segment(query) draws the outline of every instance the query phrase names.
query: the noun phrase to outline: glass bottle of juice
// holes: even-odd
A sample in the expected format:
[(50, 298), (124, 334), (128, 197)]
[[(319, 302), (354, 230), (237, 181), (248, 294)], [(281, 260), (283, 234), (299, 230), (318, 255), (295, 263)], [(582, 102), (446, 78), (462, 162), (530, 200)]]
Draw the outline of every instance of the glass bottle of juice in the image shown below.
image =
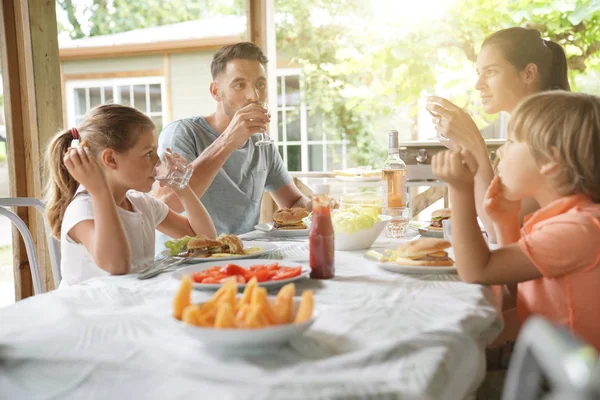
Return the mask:
[(398, 131), (393, 130), (389, 132), (389, 149), (387, 158), (382, 169), (383, 189), (383, 213), (392, 217), (386, 226), (385, 233), (387, 237), (394, 238), (404, 237), (408, 222), (407, 195), (406, 185), (407, 175), (407, 169), (406, 165), (399, 155)]
[(311, 272), (310, 277), (314, 279), (328, 279), (333, 278), (335, 273), (334, 260), (334, 232), (331, 218), (330, 201), (328, 196), (329, 190), (329, 185), (316, 185), (312, 205), (312, 219), (309, 234), (309, 247)]

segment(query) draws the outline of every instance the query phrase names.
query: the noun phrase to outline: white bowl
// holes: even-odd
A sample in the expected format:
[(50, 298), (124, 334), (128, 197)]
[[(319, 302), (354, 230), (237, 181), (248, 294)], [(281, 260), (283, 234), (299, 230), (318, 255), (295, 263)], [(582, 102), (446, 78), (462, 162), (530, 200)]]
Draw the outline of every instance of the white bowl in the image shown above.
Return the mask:
[[(314, 311), (310, 320), (300, 323), (291, 323), (282, 325), (278, 325), (257, 329), (219, 329), (193, 326), (179, 321), (179, 323), (184, 333), (201, 342), (208, 348), (215, 351), (247, 351), (258, 350), (287, 343), (292, 339), (303, 334), (314, 322), (318, 316), (318, 312)], [(300, 301), (294, 298), (294, 317), (298, 311)], [(270, 295), (268, 300), (272, 301), (275, 297)]]
[(375, 223), (370, 229), (363, 229), (350, 234), (346, 234), (341, 232), (335, 232), (335, 249), (345, 251), (369, 249), (379, 236), (387, 224), (390, 218), (387, 216), (380, 216), (383, 220)]

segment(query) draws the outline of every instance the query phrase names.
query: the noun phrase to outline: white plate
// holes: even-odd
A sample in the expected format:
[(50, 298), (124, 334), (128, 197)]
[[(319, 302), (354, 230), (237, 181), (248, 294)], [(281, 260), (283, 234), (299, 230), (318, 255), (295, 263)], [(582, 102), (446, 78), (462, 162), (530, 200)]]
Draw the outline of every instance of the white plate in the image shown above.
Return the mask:
[[(258, 282), (258, 285), (270, 289), (274, 289), (282, 286), (286, 284), (309, 276), (311, 271), (310, 267), (308, 265), (284, 260), (263, 259), (259, 260), (243, 260), (235, 261), (234, 264), (247, 268), (253, 265), (260, 264), (270, 264), (277, 263), (281, 266), (290, 267), (302, 266), (302, 271), (300, 275), (289, 279), (273, 281)], [(223, 266), (232, 262), (224, 262), (221, 260), (211, 260), (211, 262), (207, 262), (200, 264), (179, 269), (175, 271), (172, 275), (175, 279), (181, 280), (185, 275), (190, 275), (194, 272), (202, 271), (215, 266)], [(215, 290), (220, 288), (224, 284), (213, 284), (197, 283), (193, 283), (194, 288), (204, 290)], [(244, 289), (247, 284), (238, 284), (238, 289)]]
[[(287, 343), (292, 339), (300, 335), (310, 327), (318, 316), (318, 312), (314, 311), (311, 319), (305, 322), (297, 324), (294, 323), (282, 325), (277, 325), (259, 329), (218, 329), (193, 326), (183, 323), (179, 323), (183, 331), (191, 337), (202, 342), (209, 349), (215, 351), (252, 351), (280, 345)], [(294, 316), (297, 312), (301, 301), (294, 299)], [(270, 300), (275, 299), (271, 295)]]
[(303, 229), (295, 229), (289, 230), (281, 229), (277, 229), (273, 227), (273, 222), (269, 222), (267, 223), (259, 224), (254, 226), (254, 229), (267, 233), (272, 236), (277, 237), (300, 237), (304, 236), (308, 237), (309, 232), (309, 228)]
[(354, 176), (336, 175), (336, 178), (341, 181), (352, 182), (374, 182), (381, 181), (383, 177), (379, 176)]
[(446, 273), (456, 273), (457, 271), (455, 266), (450, 267), (446, 266), (415, 266), (401, 265), (394, 263), (377, 263), (378, 266), (386, 270), (397, 273), (416, 274)]
[[(279, 245), (272, 243), (268, 242), (256, 241), (242, 241), (244, 249), (252, 247), (260, 247), (264, 250), (253, 254), (245, 255), (233, 255), (226, 257), (221, 257), (215, 258), (211, 257), (207, 258), (190, 258), (185, 261), (186, 264), (192, 264), (223, 261), (247, 259), (256, 258), (266, 253), (277, 249)], [(166, 248), (161, 254), (165, 256), (169, 256), (169, 252)], [(184, 257), (177, 257), (177, 256), (173, 258), (178, 260), (186, 258)]]
[(421, 235), (430, 237), (439, 238), (443, 238), (443, 231), (436, 231), (430, 230), (427, 228), (419, 228), (418, 230)]

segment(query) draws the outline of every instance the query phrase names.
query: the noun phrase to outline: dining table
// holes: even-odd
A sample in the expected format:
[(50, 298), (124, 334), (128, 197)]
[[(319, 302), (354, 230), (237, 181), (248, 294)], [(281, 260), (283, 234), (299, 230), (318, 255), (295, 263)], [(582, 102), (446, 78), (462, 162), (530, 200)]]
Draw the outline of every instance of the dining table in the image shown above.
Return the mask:
[[(318, 316), (309, 330), (284, 345), (251, 349), (230, 349), (207, 345), (183, 332), (182, 323), (173, 318), (172, 303), (180, 282), (169, 273), (140, 281), (135, 274), (93, 278), (76, 285), (34, 296), (0, 309), (0, 399), (308, 399), (471, 399), (486, 375), (485, 349), (501, 332), (503, 325), (496, 295), (490, 287), (465, 283), (454, 273), (432, 273), (404, 274), (386, 271), (362, 251), (335, 251), (335, 278), (327, 280), (302, 279), (295, 282), (297, 297), (305, 290), (312, 290)], [(276, 249), (260, 257), (309, 265), (309, 245), (306, 237), (274, 237), (262, 232), (252, 232), (240, 237), (248, 241), (267, 240), (277, 245)], [(375, 249), (393, 248), (404, 240), (381, 237), (373, 244)], [(215, 292), (193, 290), (192, 302), (207, 301)]]

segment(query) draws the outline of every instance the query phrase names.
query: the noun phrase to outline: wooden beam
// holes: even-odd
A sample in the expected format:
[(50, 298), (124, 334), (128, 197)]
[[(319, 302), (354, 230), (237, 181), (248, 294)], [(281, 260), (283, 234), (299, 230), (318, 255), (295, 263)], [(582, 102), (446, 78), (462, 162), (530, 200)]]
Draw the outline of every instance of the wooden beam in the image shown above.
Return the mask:
[[(9, 95), (6, 102), (7, 118), (7, 140), (9, 144), (9, 168), (12, 196), (43, 198), (43, 188), (46, 180), (42, 169), (44, 148), (48, 141), (57, 130), (63, 126), (62, 97), (55, 8), (54, 2), (31, 0), (3, 0), (0, 4), (2, 12), (2, 42), (5, 71), (4, 80)], [(26, 221), (33, 235), (39, 260), (44, 290), (55, 288), (46, 245), (43, 220), (34, 209), (28, 210)], [(22, 299), (33, 294), (30, 271), (20, 235), (14, 242), (16, 299)]]
[(125, 71), (97, 73), (69, 74), (64, 75), (64, 80), (67, 81), (75, 80), (108, 79), (124, 78), (139, 77), (144, 77), (163, 76), (165, 70), (161, 69), (154, 70)]
[[(4, 0), (0, 2), (0, 44), (3, 75), (4, 99), (4, 107), (6, 120), (7, 138), (7, 145), (10, 192), (10, 197), (27, 197), (27, 177), (25, 161), (25, 136), (23, 122), (23, 115), (21, 107), (20, 74), (18, 55), (14, 1)], [(33, 291), (31, 275), (23, 240), (17, 230), (13, 226), (13, 259), (16, 300), (32, 295)], [(17, 209), (17, 213), (29, 226), (29, 212), (25, 209)]]
[(239, 42), (243, 40), (241, 36), (228, 36), (222, 37), (195, 39), (132, 44), (102, 46), (86, 47), (64, 48), (60, 49), (60, 59), (64, 61), (69, 60), (119, 57), (124, 57), (181, 52), (215, 50), (225, 45)]
[[(247, 14), (247, 32), (249, 40), (259, 46), (270, 61), (267, 65), (268, 89), (268, 98), (272, 102), (277, 100), (277, 80), (276, 76), (277, 62), (276, 41), (274, 0), (246, 0)], [(269, 127), (269, 135), (276, 140), (278, 136), (278, 113), (272, 112)], [(277, 104), (271, 104), (272, 109), (276, 109)]]
[(163, 74), (165, 81), (165, 96), (166, 110), (163, 110), (163, 127), (172, 121), (172, 87), (171, 64), (171, 56), (168, 54), (163, 54)]

